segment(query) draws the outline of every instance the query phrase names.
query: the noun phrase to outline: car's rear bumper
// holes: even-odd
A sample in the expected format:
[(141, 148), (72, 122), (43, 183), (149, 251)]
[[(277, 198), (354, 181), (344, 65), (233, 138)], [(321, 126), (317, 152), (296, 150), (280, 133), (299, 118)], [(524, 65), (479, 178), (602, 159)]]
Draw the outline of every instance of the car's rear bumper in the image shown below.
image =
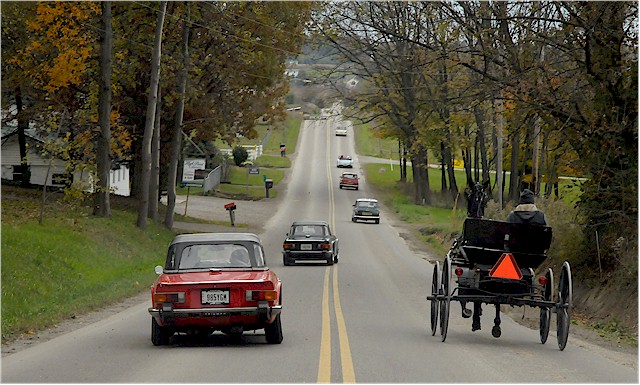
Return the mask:
[(286, 251), (288, 252), (283, 252), (284, 256), (290, 259), (295, 260), (325, 260), (331, 257), (332, 253), (331, 251)]
[(253, 307), (217, 308), (191, 308), (187, 309), (175, 308), (169, 305), (165, 305), (162, 309), (152, 308), (148, 308), (148, 311), (151, 315), (159, 324), (164, 326), (171, 325), (178, 325), (183, 326), (189, 324), (195, 324), (203, 326), (209, 325), (219, 325), (227, 323), (237, 323), (244, 320), (250, 323), (271, 323), (282, 310), (282, 305), (270, 306), (266, 303)]
[(371, 216), (363, 215), (353, 215), (354, 218), (360, 220), (379, 220), (381, 216), (377, 215), (369, 215)]

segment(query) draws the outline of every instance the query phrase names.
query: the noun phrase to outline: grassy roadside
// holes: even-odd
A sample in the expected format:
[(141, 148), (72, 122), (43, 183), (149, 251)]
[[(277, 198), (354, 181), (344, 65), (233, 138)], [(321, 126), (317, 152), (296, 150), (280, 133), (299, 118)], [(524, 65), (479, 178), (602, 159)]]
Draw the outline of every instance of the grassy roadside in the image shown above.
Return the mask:
[(72, 206), (59, 202), (47, 203), (43, 224), (39, 225), (39, 193), (34, 190), (15, 190), (10, 194), (6, 193), (9, 188), (3, 186), (2, 213), (2, 272), (2, 343), (8, 342), (23, 334), (31, 334), (79, 314), (104, 307), (140, 293), (147, 289), (155, 279), (154, 266), (163, 263), (167, 247), (174, 234), (159, 224), (150, 222), (146, 231), (135, 226), (137, 213), (113, 205), (113, 217), (108, 219), (91, 216), (91, 208), (87, 206)]

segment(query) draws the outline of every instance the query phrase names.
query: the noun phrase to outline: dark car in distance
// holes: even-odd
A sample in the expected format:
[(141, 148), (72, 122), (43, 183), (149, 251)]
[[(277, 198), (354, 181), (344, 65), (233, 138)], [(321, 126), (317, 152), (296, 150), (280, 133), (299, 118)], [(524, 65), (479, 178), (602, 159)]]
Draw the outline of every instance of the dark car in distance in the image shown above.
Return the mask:
[(294, 221), (283, 243), (283, 264), (287, 266), (295, 264), (296, 261), (325, 261), (329, 266), (338, 263), (339, 253), (339, 240), (331, 231), (328, 223), (324, 221)]
[(358, 198), (352, 207), (354, 207), (352, 215), (352, 222), (356, 222), (359, 220), (366, 221), (373, 220), (377, 225), (380, 221), (380, 213), (377, 199), (365, 198)]

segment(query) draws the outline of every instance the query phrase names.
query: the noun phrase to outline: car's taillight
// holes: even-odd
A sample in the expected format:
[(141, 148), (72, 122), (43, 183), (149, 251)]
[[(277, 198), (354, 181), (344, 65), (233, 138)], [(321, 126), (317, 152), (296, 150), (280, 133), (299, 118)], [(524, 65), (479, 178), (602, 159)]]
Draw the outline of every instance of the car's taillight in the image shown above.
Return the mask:
[(320, 245), (320, 249), (327, 250), (331, 249), (331, 245), (327, 243), (323, 243), (321, 244)]
[(247, 290), (246, 293), (246, 300), (255, 301), (264, 301), (262, 300), (271, 301), (275, 301), (277, 298), (277, 291), (271, 290)]
[(185, 293), (183, 292), (179, 292), (177, 293), (155, 293), (154, 295), (154, 299), (155, 303), (184, 303), (185, 301)]
[(289, 250), (294, 249), (294, 245), (289, 243), (284, 243), (283, 245), (283, 249), (287, 249)]

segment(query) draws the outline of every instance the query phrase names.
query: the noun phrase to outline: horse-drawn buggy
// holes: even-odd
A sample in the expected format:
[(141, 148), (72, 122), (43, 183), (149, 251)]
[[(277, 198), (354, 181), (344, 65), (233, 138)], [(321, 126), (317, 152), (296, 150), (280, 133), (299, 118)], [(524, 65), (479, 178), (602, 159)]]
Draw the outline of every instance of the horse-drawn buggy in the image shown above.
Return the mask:
[[(454, 242), (442, 265), (438, 262), (434, 265), (431, 293), (427, 298), (431, 306), (430, 323), (432, 335), (436, 334), (439, 325), (441, 340), (445, 341), (447, 334), (451, 301), (461, 302), (463, 318), (473, 317), (472, 331), (480, 329), (480, 318), (482, 311), (481, 304), (493, 304), (496, 310), (492, 335), (497, 338), (501, 336), (500, 321), (500, 305), (536, 307), (540, 309), (540, 340), (544, 345), (549, 334), (552, 312), (557, 316), (557, 339), (560, 350), (564, 350), (569, 332), (572, 297), (572, 287), (570, 266), (567, 261), (562, 265), (556, 294), (554, 290), (554, 274), (550, 267), (543, 276), (536, 277), (534, 271), (543, 263), (551, 243), (552, 233), (551, 227), (541, 225), (513, 223), (470, 217), (464, 221), (462, 236)], [(473, 304), (473, 312), (466, 307), (469, 303)], [(452, 281), (457, 279), (457, 285)]]

